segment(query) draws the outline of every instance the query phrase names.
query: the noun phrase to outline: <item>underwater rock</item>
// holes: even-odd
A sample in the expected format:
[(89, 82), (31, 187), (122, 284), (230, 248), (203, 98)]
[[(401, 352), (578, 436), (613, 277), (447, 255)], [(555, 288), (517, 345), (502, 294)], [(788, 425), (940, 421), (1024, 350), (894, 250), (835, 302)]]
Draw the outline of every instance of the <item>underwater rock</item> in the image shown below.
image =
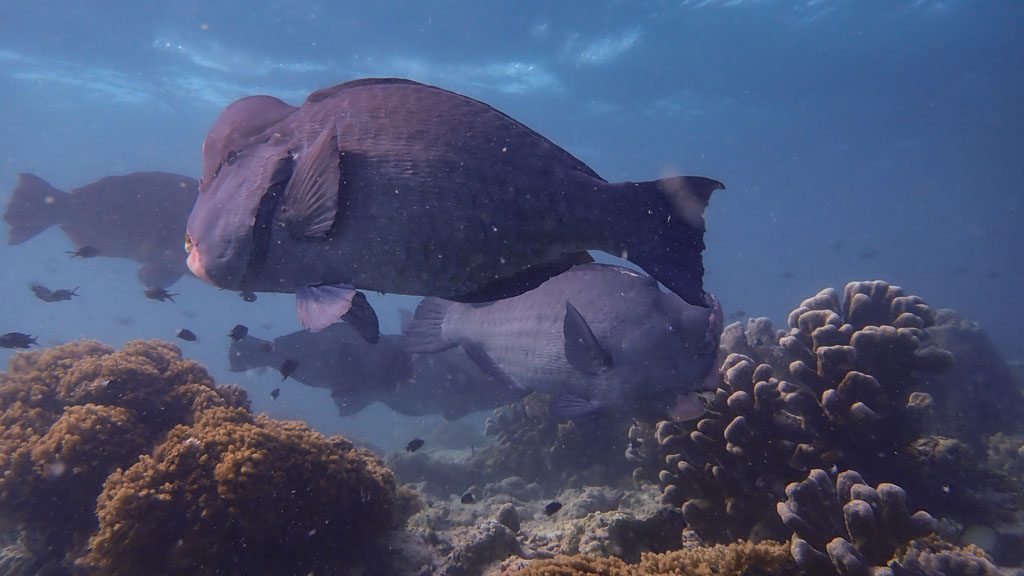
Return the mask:
[[(893, 563), (894, 567), (893, 573), (932, 576), (1019, 576), (1024, 570), (1003, 570), (992, 563), (990, 557), (982, 550), (976, 546), (956, 547), (935, 537), (927, 537), (910, 542), (904, 551), (898, 554)], [(896, 566), (901, 572), (894, 572)]]
[(928, 422), (929, 431), (934, 434), (956, 437), (966, 442), (974, 449), (982, 449), (985, 436), (999, 432), (1024, 432), (1024, 397), (1006, 360), (978, 324), (967, 319), (953, 310), (941, 309), (935, 312), (935, 323), (925, 329), (931, 342), (954, 355), (956, 361), (950, 370), (938, 374), (927, 376), (929, 392), (935, 397), (935, 404)]
[(1003, 472), (1012, 477), (1024, 483), (1024, 437), (997, 433), (989, 438), (987, 447), (988, 461), (992, 467)]
[(495, 520), (513, 532), (519, 532), (521, 528), (521, 520), (520, 515), (516, 507), (510, 503), (506, 503), (501, 506), (495, 516)]
[(437, 573), (444, 576), (472, 576), (481, 574), (486, 566), (513, 555), (522, 556), (524, 553), (516, 536), (510, 529), (493, 520), (484, 520), (472, 529), (456, 535), (451, 544), (452, 550)]

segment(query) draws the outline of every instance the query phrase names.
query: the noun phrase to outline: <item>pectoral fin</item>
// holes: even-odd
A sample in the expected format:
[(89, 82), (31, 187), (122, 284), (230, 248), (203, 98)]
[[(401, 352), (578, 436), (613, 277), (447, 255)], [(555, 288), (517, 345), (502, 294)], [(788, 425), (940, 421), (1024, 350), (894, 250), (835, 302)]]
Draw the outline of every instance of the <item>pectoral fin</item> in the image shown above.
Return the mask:
[(522, 389), (493, 359), (486, 351), (484, 347), (478, 343), (463, 343), (462, 347), (471, 360), (480, 368), (482, 372), (514, 390)]
[(595, 375), (612, 366), (612, 358), (602, 347), (587, 322), (573, 305), (566, 301), (566, 312), (563, 323), (563, 330), (565, 339), (564, 348), (566, 359), (573, 368), (586, 374)]
[(297, 309), (300, 322), (304, 328), (312, 332), (318, 332), (339, 321), (344, 320), (351, 325), (363, 338), (372, 343), (379, 341), (379, 326), (377, 316), (364, 295), (348, 285), (326, 285), (301, 286), (296, 289)]
[(600, 410), (600, 404), (595, 401), (581, 398), (565, 394), (557, 396), (552, 406), (553, 413), (560, 419), (583, 417), (594, 413)]
[(325, 128), (318, 137), (299, 159), (299, 162), (286, 189), (280, 210), (281, 218), (292, 236), (301, 239), (321, 239), (326, 237), (333, 228), (339, 209), (340, 202), (341, 168), (336, 128), (332, 125)]

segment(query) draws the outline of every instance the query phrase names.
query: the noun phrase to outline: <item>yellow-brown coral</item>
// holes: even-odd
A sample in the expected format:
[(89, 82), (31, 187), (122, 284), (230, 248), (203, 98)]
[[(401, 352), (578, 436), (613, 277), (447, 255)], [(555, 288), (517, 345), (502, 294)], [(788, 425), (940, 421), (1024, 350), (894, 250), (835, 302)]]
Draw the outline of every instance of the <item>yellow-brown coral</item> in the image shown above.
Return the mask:
[(796, 570), (785, 544), (768, 541), (755, 544), (748, 542), (741, 541), (725, 545), (683, 549), (665, 553), (644, 553), (639, 563), (632, 566), (617, 558), (599, 558), (583, 556), (559, 556), (552, 559), (535, 561), (525, 568), (508, 576), (526, 576), (737, 576), (756, 573), (765, 576), (791, 574)]
[(216, 408), (201, 412), (192, 426), (177, 426), (151, 456), (143, 456), (133, 467), (112, 474), (96, 504), (100, 528), (90, 541), (90, 553), (78, 563), (102, 575), (219, 574), (277, 574), (338, 573), (339, 569), (362, 560), (367, 549), (393, 526), (396, 500), (394, 478), (377, 460), (340, 437), (327, 438), (300, 423), (277, 421), (238, 409)]

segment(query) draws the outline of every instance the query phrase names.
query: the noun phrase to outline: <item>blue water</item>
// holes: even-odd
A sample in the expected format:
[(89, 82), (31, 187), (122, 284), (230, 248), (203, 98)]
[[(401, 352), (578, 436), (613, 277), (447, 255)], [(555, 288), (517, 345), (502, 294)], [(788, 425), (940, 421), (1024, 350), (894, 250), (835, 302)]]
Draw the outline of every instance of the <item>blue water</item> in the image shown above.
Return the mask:
[[(1024, 358), (1022, 331), (1024, 159), (1024, 3), (944, 0), (880, 1), (685, 0), (672, 2), (259, 2), (5, 2), (0, 7), (0, 201), (5, 204), (20, 172), (34, 172), (65, 191), (113, 174), (153, 169), (199, 176), (202, 139), (213, 120), (233, 99), (262, 92), (296, 104), (315, 89), (362, 76), (401, 76), (438, 85), (484, 100), (524, 122), (581, 158), (608, 180), (645, 180), (676, 173), (704, 174), (723, 180), (729, 188), (713, 197), (707, 216), (707, 284), (728, 310), (772, 317), (778, 326), (802, 298), (851, 280), (884, 279), (978, 321), (1009, 358)], [(204, 362), (221, 382), (239, 382), (251, 391), (256, 409), (284, 418), (303, 418), (326, 432), (345, 432), (391, 449), (437, 424), (434, 418), (393, 418), (379, 405), (349, 419), (338, 419), (326, 392), (286, 382), (276, 403), (268, 397), (279, 376), (227, 373), (225, 332), (240, 321), (265, 338), (299, 329), (291, 295), (262, 295), (254, 305), (188, 277), (175, 284), (177, 304), (145, 300), (135, 277), (136, 263), (107, 259), (67, 261), (70, 242), (56, 227), (22, 246), (0, 246), (0, 333), (15, 330), (40, 335), (43, 346), (89, 336), (114, 344), (135, 338), (172, 338), (176, 329), (188, 326), (200, 341), (180, 344), (187, 355)], [(81, 285), (81, 298), (53, 305), (38, 301), (27, 288), (35, 280), (55, 288)], [(397, 306), (413, 307), (414, 298), (373, 298), (386, 331), (397, 331)]]

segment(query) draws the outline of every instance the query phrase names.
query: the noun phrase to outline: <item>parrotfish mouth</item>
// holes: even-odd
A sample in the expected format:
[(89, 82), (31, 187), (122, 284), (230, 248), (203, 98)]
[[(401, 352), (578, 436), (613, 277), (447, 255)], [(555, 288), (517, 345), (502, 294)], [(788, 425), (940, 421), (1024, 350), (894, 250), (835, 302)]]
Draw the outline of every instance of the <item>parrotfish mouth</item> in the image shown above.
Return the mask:
[(189, 248), (187, 260), (187, 266), (192, 273), (198, 278), (208, 283), (213, 284), (206, 271), (202, 261), (202, 257), (199, 250), (194, 246), (190, 246)]

